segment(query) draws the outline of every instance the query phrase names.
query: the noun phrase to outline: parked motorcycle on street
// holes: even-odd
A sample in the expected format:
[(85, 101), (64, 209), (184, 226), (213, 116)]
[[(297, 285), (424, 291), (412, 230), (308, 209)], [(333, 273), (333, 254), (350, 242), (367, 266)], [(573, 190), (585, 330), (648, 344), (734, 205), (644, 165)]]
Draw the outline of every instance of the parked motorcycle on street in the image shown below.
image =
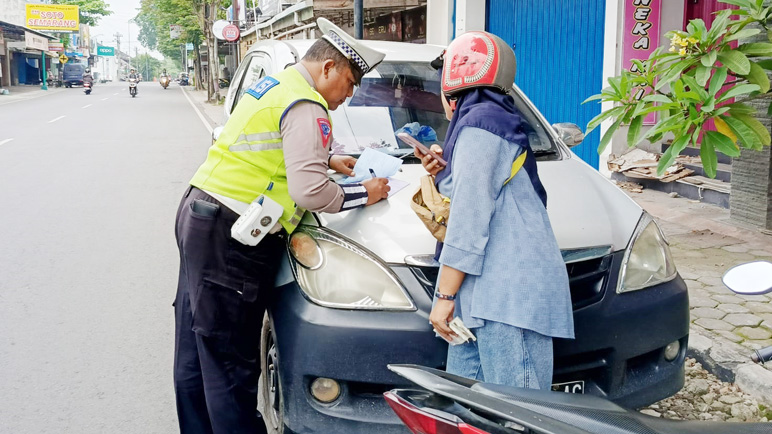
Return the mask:
[[(722, 278), (723, 282), (729, 289), (738, 294), (743, 295), (760, 295), (772, 292), (772, 263), (765, 261), (756, 261), (736, 266), (727, 271)], [(751, 358), (754, 362), (763, 364), (772, 360), (772, 345), (755, 351)]]
[(393, 390), (384, 394), (385, 399), (406, 426), (415, 434), (702, 434), (772, 434), (772, 423), (742, 423), (699, 421), (676, 421), (649, 416), (633, 410), (626, 409), (600, 397), (559, 392), (519, 388), (484, 383), (457, 376), (439, 370), (413, 365), (390, 365), (389, 369), (422, 388)]
[(159, 81), (161, 86), (165, 89), (169, 86), (170, 81), (168, 76), (162, 76)]
[(84, 93), (89, 96), (92, 90), (92, 83), (86, 82), (85, 81), (83, 86), (84, 88)]
[(137, 82), (139, 82), (135, 79), (129, 79), (129, 91), (132, 98), (136, 96), (137, 94)]

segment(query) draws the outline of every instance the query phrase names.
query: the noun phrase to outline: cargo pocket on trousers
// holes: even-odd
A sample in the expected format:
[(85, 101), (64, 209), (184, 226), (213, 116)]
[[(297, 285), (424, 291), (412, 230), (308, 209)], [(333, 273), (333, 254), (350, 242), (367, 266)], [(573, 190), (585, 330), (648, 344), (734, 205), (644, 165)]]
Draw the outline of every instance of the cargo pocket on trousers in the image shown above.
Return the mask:
[(214, 281), (204, 276), (202, 286), (198, 295), (193, 315), (192, 330), (201, 335), (214, 338), (229, 339), (242, 322), (244, 313), (243, 287), (236, 285)]

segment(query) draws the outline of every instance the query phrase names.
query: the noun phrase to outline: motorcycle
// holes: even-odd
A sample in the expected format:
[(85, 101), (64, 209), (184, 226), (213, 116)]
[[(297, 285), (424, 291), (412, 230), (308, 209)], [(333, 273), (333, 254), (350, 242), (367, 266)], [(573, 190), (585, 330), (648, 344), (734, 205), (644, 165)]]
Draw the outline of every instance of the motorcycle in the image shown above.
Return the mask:
[(83, 84), (85, 94), (89, 96), (92, 90), (92, 83), (86, 82), (84, 82), (84, 86)]
[(389, 369), (421, 388), (392, 390), (384, 394), (385, 400), (413, 434), (663, 434), (770, 434), (772, 427), (769, 423), (743, 423), (696, 421), (675, 421), (650, 416), (621, 407), (608, 400), (594, 396), (520, 388), (484, 383), (453, 375), (439, 370), (413, 365), (389, 365)]
[(169, 77), (167, 76), (162, 76), (159, 81), (162, 87), (165, 89), (168, 87), (169, 83)]
[(136, 96), (137, 94), (137, 80), (135, 79), (129, 79), (129, 91), (132, 98)]
[[(415, 434), (644, 434), (771, 434), (772, 426), (768, 423), (728, 423), (701, 421), (676, 421), (653, 417), (621, 407), (608, 400), (595, 396), (519, 388), (485, 383), (465, 378), (434, 369), (413, 365), (389, 365), (389, 369), (421, 388), (419, 389), (398, 389), (383, 393), (387, 402), (404, 424)], [(758, 261), (734, 267), (726, 272), (722, 280), (727, 287), (736, 293), (744, 295), (759, 295), (772, 292), (772, 262)], [(772, 361), (772, 346), (755, 351), (751, 358), (754, 362), (761, 363)]]

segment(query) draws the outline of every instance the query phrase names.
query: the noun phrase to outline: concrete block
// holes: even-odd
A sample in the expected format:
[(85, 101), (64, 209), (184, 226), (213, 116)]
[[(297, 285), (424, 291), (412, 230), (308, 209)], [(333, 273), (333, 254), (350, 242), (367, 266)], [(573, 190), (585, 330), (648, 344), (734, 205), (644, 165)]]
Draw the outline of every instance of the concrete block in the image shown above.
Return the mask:
[(721, 320), (716, 319), (704, 318), (700, 318), (696, 320), (695, 319), (694, 323), (708, 330), (722, 330), (731, 331), (735, 327), (728, 323)]
[(737, 326), (755, 327), (759, 325), (764, 319), (752, 314), (729, 314), (722, 320), (732, 325)]
[(727, 313), (717, 309), (700, 307), (691, 309), (690, 313), (692, 319), (702, 318), (721, 319), (728, 315)]
[(742, 327), (734, 331), (739, 335), (747, 338), (753, 340), (764, 340), (772, 338), (772, 333), (768, 330), (762, 328), (750, 327)]
[(721, 304), (717, 306), (717, 308), (725, 312), (729, 313), (733, 313), (737, 314), (742, 313), (749, 313), (748, 309), (740, 305), (736, 304)]
[(735, 379), (736, 385), (744, 392), (749, 394), (764, 401), (768, 404), (772, 404), (772, 372), (767, 370), (761, 366), (751, 363), (740, 365), (736, 370)]

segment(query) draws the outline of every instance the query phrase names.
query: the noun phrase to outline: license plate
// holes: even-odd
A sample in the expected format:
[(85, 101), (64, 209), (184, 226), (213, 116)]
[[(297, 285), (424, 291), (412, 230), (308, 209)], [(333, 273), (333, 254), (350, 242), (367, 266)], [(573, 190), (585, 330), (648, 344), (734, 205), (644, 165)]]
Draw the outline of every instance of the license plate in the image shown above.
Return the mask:
[(584, 381), (572, 381), (574, 382), (569, 382), (553, 384), (551, 388), (552, 391), (556, 391), (561, 392), (577, 394), (584, 394)]

